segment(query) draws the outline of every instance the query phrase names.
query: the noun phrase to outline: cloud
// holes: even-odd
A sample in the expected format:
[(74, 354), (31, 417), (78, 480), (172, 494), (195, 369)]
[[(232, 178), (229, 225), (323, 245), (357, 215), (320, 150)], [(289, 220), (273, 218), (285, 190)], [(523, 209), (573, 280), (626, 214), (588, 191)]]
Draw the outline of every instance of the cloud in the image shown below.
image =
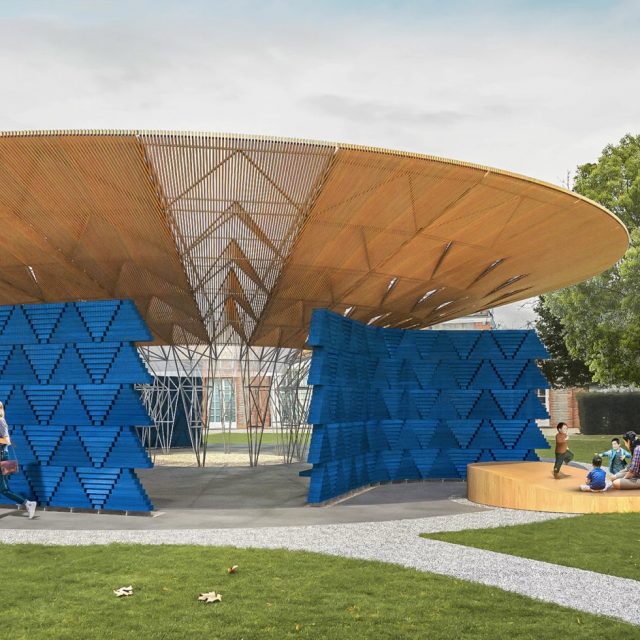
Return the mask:
[(5, 4), (0, 9), (0, 68), (4, 89), (0, 107), (0, 129), (113, 128), (177, 129), (255, 133), (340, 141), (440, 155), (511, 170), (558, 183), (578, 164), (595, 159), (604, 146), (637, 129), (637, 105), (640, 101), (639, 45), (637, 35), (640, 11), (634, 2), (594, 3), (507, 3), (437, 2), (298, 3), (270, 0), (262, 2), (139, 2), (131, 3), (88, 3), (76, 2)]
[(418, 105), (394, 104), (378, 100), (358, 100), (341, 95), (321, 94), (303, 97), (300, 101), (303, 107), (314, 109), (320, 114), (353, 122), (369, 122), (374, 125), (381, 122), (401, 124), (405, 126), (426, 125), (448, 126), (471, 120), (476, 120), (485, 116), (505, 115), (509, 114), (509, 109), (502, 105), (490, 105), (482, 107), (479, 112), (473, 113), (455, 109), (426, 109)]

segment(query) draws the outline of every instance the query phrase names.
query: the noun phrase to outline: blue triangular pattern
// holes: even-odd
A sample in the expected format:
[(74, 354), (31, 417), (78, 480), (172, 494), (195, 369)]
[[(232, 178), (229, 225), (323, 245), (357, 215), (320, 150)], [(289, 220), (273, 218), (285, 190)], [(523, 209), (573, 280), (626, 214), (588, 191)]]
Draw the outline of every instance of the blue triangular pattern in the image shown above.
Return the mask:
[(11, 416), (11, 420), (20, 424), (32, 424), (37, 423), (37, 418), (21, 387), (15, 386), (5, 402), (6, 415)]
[(467, 477), (467, 465), (470, 464), (475, 463), (479, 457), (480, 451), (468, 449), (466, 450), (449, 450), (448, 454), (460, 477), (464, 479)]
[(541, 389), (548, 388), (548, 383), (537, 366), (534, 361), (529, 361), (515, 384), (514, 388), (519, 389)]
[(11, 310), (8, 318), (4, 326), (0, 335), (0, 344), (37, 344), (38, 338), (21, 306), (14, 306)]
[(527, 425), (526, 421), (520, 420), (493, 420), (492, 423), (498, 435), (506, 447), (513, 448), (515, 444)]
[(525, 338), (517, 352), (514, 358), (521, 359), (544, 359), (549, 358), (549, 354), (540, 340), (540, 339), (534, 331), (527, 331)]
[(26, 386), (23, 388), (25, 395), (37, 418), (37, 421), (42, 424), (48, 424), (55, 409), (64, 391), (64, 386), (46, 385), (48, 386)]
[(456, 409), (458, 416), (462, 419), (466, 419), (475, 405), (481, 393), (479, 390), (459, 390), (449, 392), (449, 396)]
[(496, 343), (492, 335), (493, 332), (485, 331), (480, 333), (480, 335), (469, 357), (475, 359), (488, 359), (486, 360), (501, 359), (504, 357), (502, 352)]
[(56, 424), (78, 424), (82, 425), (91, 424), (91, 419), (77, 393), (73, 387), (68, 386), (62, 395), (51, 421)]
[(528, 424), (514, 448), (519, 449), (528, 449), (549, 448), (548, 442), (540, 430), (534, 422)]
[(417, 451), (412, 451), (413, 460), (422, 478), (426, 478), (431, 477), (431, 470), (434, 462), (438, 454), (438, 450), (426, 450), (422, 449)]
[(444, 478), (459, 478), (460, 476), (447, 451), (441, 450), (438, 454), (433, 463), (430, 472), (431, 477)]
[[(108, 455), (103, 466), (108, 467), (149, 468), (153, 465), (148, 455), (134, 431), (134, 427), (123, 427), (114, 443), (111, 451)], [(344, 453), (344, 450), (340, 453)]]
[(120, 343), (107, 343), (95, 344), (93, 343), (83, 344), (78, 343), (75, 347), (77, 351), (84, 368), (88, 374), (87, 379), (85, 383), (120, 382), (119, 380), (106, 380), (105, 377), (114, 364), (114, 362), (120, 347)]
[(73, 469), (68, 468), (64, 473), (55, 491), (47, 503), (51, 506), (55, 506), (77, 508), (84, 508), (88, 509), (92, 508), (91, 502), (87, 496), (78, 478)]
[(405, 421), (399, 436), (398, 443), (399, 448), (404, 449), (420, 449), (421, 447), (418, 437), (414, 430), (410, 421)]
[(436, 331), (420, 331), (415, 337), (414, 339), (417, 351), (421, 359), (427, 361), (438, 361), (439, 357), (434, 352), (438, 336)]
[(56, 326), (50, 338), (50, 342), (57, 342), (70, 343), (91, 341), (91, 336), (86, 327), (74, 304), (67, 304), (64, 309)]
[(45, 427), (41, 426), (25, 426), (24, 429), (25, 434), (37, 459), (39, 464), (44, 465), (48, 464), (51, 456), (66, 428), (60, 425), (50, 425)]
[(39, 341), (45, 343), (49, 341), (52, 333), (65, 307), (64, 303), (56, 304), (44, 304), (24, 305), (23, 310), (31, 325)]
[(0, 378), (2, 378), (2, 372), (10, 355), (11, 355), (13, 349), (13, 345), (0, 345)]
[(104, 341), (110, 341), (145, 342), (153, 339), (150, 333), (132, 301), (125, 300), (120, 302), (120, 306), (113, 320), (104, 337)]
[(536, 338), (526, 331), (500, 332), (404, 331), (365, 326), (327, 311), (313, 316), (310, 339), (315, 348), (309, 381), (315, 384), (309, 417), (315, 424), (308, 458), (312, 464), (309, 502), (323, 501), (368, 483), (424, 478), (465, 478), (468, 464), (476, 461), (535, 459), (534, 447), (542, 442), (533, 420), (545, 413), (534, 390), (547, 386), (533, 367)]
[(459, 389), (459, 383), (455, 376), (452, 368), (448, 362), (442, 362), (437, 365), (437, 368), (430, 381), (431, 386), (440, 389)]
[(487, 390), (483, 390), (480, 397), (470, 412), (468, 416), (471, 419), (477, 418), (480, 419), (504, 419), (505, 417), (491, 392)]
[[(64, 347), (62, 344), (39, 344), (37, 345), (24, 345), (23, 348), (27, 358), (37, 377), (37, 381), (42, 384), (47, 384), (50, 380), (52, 374), (59, 360)], [(0, 363), (0, 370), (2, 365)]]
[(0, 306), (0, 339), (4, 333), (5, 327), (10, 317), (13, 307), (9, 306)]
[(22, 346), (17, 343), (13, 348), (0, 374), (0, 379), (4, 383), (23, 384), (37, 384), (38, 380), (29, 362), (25, 352)]
[(131, 387), (125, 386), (120, 388), (117, 396), (114, 401), (112, 406), (109, 407), (104, 424), (117, 425), (126, 425), (141, 426), (154, 424), (143, 404), (140, 395)]
[(103, 466), (107, 456), (112, 449), (119, 432), (119, 428), (115, 427), (105, 427), (79, 426), (75, 428), (84, 447), (90, 456), (92, 465), (98, 467)]
[(121, 303), (117, 299), (95, 303), (88, 302), (76, 304), (77, 310), (88, 329), (92, 338), (97, 341), (103, 340), (107, 331), (112, 323)]
[(463, 449), (468, 448), (473, 437), (480, 427), (481, 423), (481, 420), (451, 420), (447, 423), (459, 445)]
[(496, 389), (491, 392), (503, 413), (505, 418), (509, 419), (513, 419), (524, 400), (527, 392), (522, 390), (504, 390)]
[(492, 452), (488, 450), (483, 450), (481, 454), (478, 458), (477, 462), (492, 462), (496, 459), (492, 456)]
[(489, 422), (484, 421), (469, 444), (469, 448), (474, 449), (495, 449), (493, 448), (501, 449), (503, 446), (497, 434)]
[(531, 390), (526, 393), (525, 398), (514, 418), (519, 419), (519, 418), (526, 419), (544, 419), (550, 417), (537, 395), (535, 390)]
[(65, 347), (58, 364), (50, 379), (51, 383), (57, 383), (90, 384), (92, 381), (74, 345), (68, 343)]
[(99, 509), (103, 508), (105, 503), (121, 473), (121, 470), (117, 469), (76, 468), (76, 473), (86, 494), (89, 498), (94, 508)]
[(10, 432), (11, 440), (13, 447), (8, 447), (9, 459), (16, 459), (15, 451), (19, 452), (19, 462), (21, 466), (23, 466), (38, 462), (37, 458), (25, 433), (23, 426), (15, 424), (11, 426)]
[(62, 466), (83, 467), (92, 465), (92, 461), (88, 455), (78, 435), (73, 427), (67, 427), (64, 434), (59, 441), (49, 461), (49, 465)]
[(481, 363), (477, 361), (461, 361), (459, 362), (454, 362), (450, 363), (451, 368), (460, 389), (468, 389), (471, 384), (471, 381), (475, 375)]
[(77, 393), (91, 420), (95, 424), (103, 424), (108, 412), (113, 409), (118, 395), (120, 391), (120, 387), (116, 385), (78, 385), (76, 388)]
[(35, 465), (27, 468), (26, 474), (30, 485), (31, 485), (36, 496), (38, 503), (42, 506), (48, 505), (51, 498), (55, 493), (62, 479), (65, 469), (60, 467)]
[(469, 387), (473, 389), (500, 389), (503, 387), (503, 383), (489, 361), (486, 360), (482, 362), (470, 384)]
[(520, 376), (523, 370), (526, 365), (525, 361), (517, 360), (505, 360), (501, 361), (492, 361), (493, 366), (503, 383), (506, 389), (512, 389)]
[(473, 331), (457, 331), (455, 332), (451, 332), (451, 338), (457, 353), (462, 360), (467, 359), (472, 351), (479, 337), (479, 332)]
[(493, 332), (495, 340), (504, 356), (509, 359), (513, 358), (524, 341), (527, 332), (519, 330), (502, 330)]
[(404, 451), (400, 464), (396, 472), (396, 479), (401, 480), (416, 480), (421, 478), (421, 474), (415, 462), (411, 451)]

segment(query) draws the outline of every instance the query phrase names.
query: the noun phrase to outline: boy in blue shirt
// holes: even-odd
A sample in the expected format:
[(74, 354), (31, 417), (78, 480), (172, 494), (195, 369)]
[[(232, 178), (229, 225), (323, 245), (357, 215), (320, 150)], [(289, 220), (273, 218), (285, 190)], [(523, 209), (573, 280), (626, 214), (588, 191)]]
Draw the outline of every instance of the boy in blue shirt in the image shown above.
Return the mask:
[(626, 458), (631, 459), (631, 454), (620, 446), (620, 440), (617, 438), (612, 438), (611, 443), (612, 446), (610, 450), (605, 451), (596, 455), (609, 457), (609, 472), (611, 475), (615, 475), (626, 468)]
[(590, 491), (594, 492), (599, 491), (604, 491), (607, 489), (606, 472), (601, 468), (602, 462), (602, 458), (597, 454), (592, 460), (593, 469), (591, 470), (587, 476), (586, 484), (581, 485), (580, 488), (583, 491)]

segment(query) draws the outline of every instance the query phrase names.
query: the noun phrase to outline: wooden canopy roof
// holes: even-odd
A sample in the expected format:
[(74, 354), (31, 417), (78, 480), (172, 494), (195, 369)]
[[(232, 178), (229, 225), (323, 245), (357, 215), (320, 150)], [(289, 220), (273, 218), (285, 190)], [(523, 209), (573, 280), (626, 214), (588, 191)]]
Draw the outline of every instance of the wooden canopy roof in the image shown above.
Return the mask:
[(126, 298), (133, 298), (159, 344), (209, 343), (303, 347), (312, 308), (326, 307), (362, 321), (387, 326), (415, 328), (529, 297), (584, 280), (612, 265), (628, 248), (628, 231), (613, 214), (585, 198), (557, 187), (495, 169), (427, 156), (339, 144), (216, 134), (92, 131), (0, 133), (0, 304)]

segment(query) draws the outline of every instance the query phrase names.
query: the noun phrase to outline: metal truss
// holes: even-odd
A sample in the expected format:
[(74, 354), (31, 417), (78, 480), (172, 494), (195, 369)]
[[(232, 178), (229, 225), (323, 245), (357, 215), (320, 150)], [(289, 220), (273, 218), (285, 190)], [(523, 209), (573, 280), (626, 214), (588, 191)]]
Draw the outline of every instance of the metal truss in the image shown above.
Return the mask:
[(231, 451), (232, 409), (229, 398), (225, 397), (223, 381), (241, 379), (241, 392), (237, 409), (237, 422), (245, 422), (248, 450), (249, 466), (258, 466), (265, 428), (275, 435), (275, 449), (285, 464), (305, 459), (311, 428), (306, 422), (310, 393), (306, 382), (310, 361), (310, 352), (293, 349), (227, 345), (221, 348), (212, 345), (174, 346), (147, 346), (138, 348), (148, 368), (154, 375), (153, 384), (140, 386), (143, 401), (154, 421), (156, 431), (141, 434), (152, 455), (159, 451), (166, 454), (174, 447), (176, 419), (185, 420), (188, 440), (198, 466), (205, 466), (211, 426), (210, 406), (213, 400), (217, 398), (224, 451)]

